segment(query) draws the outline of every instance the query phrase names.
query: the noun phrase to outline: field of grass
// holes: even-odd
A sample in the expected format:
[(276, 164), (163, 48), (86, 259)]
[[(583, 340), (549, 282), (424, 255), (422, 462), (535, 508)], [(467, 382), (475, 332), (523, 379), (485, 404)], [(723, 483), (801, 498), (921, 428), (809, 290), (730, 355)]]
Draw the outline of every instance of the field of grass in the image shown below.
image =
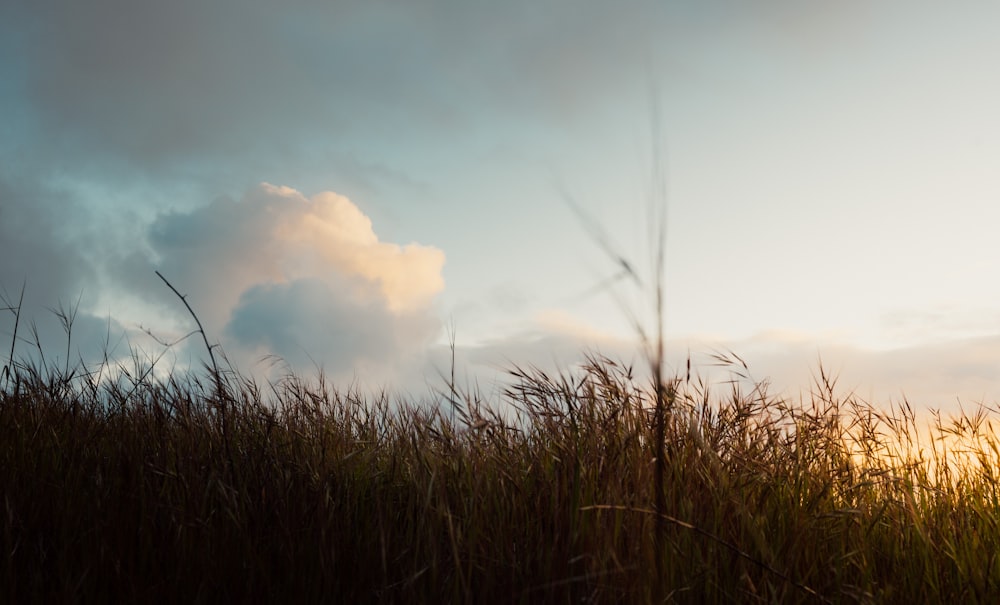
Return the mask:
[(0, 379), (0, 601), (10, 603), (102, 602), (505, 603), (849, 603), (1000, 603), (998, 445), (988, 409), (931, 424), (927, 434), (906, 404), (887, 409), (838, 393), (822, 373), (808, 400), (793, 402), (737, 383), (710, 388), (686, 373), (663, 383), (662, 460), (657, 464), (656, 390), (615, 361), (591, 355), (586, 366), (556, 376), (514, 367), (507, 393), (495, 402), (447, 387), (437, 402), (361, 393), (294, 377), (263, 386), (233, 373), (206, 372), (157, 378), (142, 363), (94, 374), (11, 361)]

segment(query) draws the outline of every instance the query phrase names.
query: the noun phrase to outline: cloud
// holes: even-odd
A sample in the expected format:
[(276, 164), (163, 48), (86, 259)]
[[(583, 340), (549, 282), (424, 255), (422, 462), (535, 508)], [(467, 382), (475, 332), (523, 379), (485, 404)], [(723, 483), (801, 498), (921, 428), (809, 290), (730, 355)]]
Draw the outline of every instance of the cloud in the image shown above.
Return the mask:
[[(842, 398), (852, 395), (884, 409), (906, 399), (924, 420), (929, 409), (941, 410), (945, 415), (957, 413), (962, 405), (968, 411), (981, 402), (996, 407), (1000, 399), (1000, 335), (961, 339), (883, 350), (873, 350), (788, 331), (772, 331), (737, 341), (695, 337), (671, 338), (665, 343), (667, 375), (682, 376), (689, 355), (693, 373), (702, 377), (718, 397), (729, 392), (727, 381), (736, 379), (747, 393), (758, 382), (767, 381), (769, 394), (793, 401), (808, 400), (816, 390), (821, 368), (827, 376), (835, 378), (835, 396)], [(461, 384), (475, 385), (497, 396), (500, 385), (510, 383), (509, 371), (514, 364), (540, 368), (551, 376), (580, 364), (589, 350), (632, 367), (637, 380), (648, 380), (648, 364), (638, 343), (600, 334), (557, 317), (541, 316), (534, 329), (511, 334), (477, 346), (460, 346), (456, 348), (457, 375)], [(447, 373), (450, 352), (435, 348), (431, 355), (438, 373)], [(720, 364), (716, 354), (731, 358), (732, 364)], [(732, 354), (747, 362), (748, 371)]]
[(430, 316), (412, 313), (395, 314), (386, 306), (384, 298), (372, 291), (368, 297), (345, 297), (343, 287), (356, 292), (365, 290), (362, 284), (353, 284), (348, 280), (299, 279), (285, 284), (256, 285), (244, 292), (226, 328), (226, 335), (242, 348), (252, 350), (259, 354), (278, 352), (295, 367), (301, 368), (315, 362), (325, 369), (339, 374), (375, 372), (381, 377), (395, 364), (420, 357), (423, 346), (438, 333), (438, 323)]
[[(98, 233), (92, 227), (92, 220), (87, 211), (58, 189), (28, 182), (5, 173), (0, 166), (0, 309), (0, 364), (5, 364), (13, 343), (15, 358), (36, 358), (38, 344), (50, 360), (57, 357), (64, 362), (68, 343), (71, 366), (81, 357), (88, 363), (103, 357), (105, 342), (117, 340), (124, 331), (121, 325), (95, 308), (101, 289), (101, 267), (108, 251)], [(57, 315), (60, 310), (75, 316), (69, 338)], [(6, 308), (20, 303), (20, 318)], [(17, 342), (13, 342), (16, 323)]]
[(33, 145), (48, 145), (49, 154), (64, 151), (83, 164), (108, 155), (130, 167), (158, 173), (181, 166), (184, 174), (203, 172), (206, 158), (218, 167), (230, 157), (263, 154), (277, 161), (276, 148), (295, 155), (317, 143), (333, 151), (345, 137), (395, 139), (415, 133), (445, 137), (457, 130), (475, 129), (477, 117), (487, 108), (529, 113), (542, 111), (546, 120), (556, 119), (616, 88), (624, 73), (641, 73), (645, 43), (655, 38), (659, 13), (631, 9), (656, 7), (654, 2), (636, 1), (627, 8), (599, 3), (514, 1), (491, 5), (425, 0), (403, 3), (294, 1), (280, 6), (264, 2), (214, 2), (123, 3), (116, 0), (97, 0), (84, 7), (67, 0), (6, 3), (0, 14), (0, 38), (6, 39), (0, 70), (10, 92), (32, 108), (26, 118), (51, 136), (35, 137)]
[[(70, 296), (75, 299), (83, 285), (93, 281), (94, 267), (87, 257), (77, 253), (79, 243), (69, 231), (78, 209), (41, 187), (28, 189), (3, 181), (0, 175), (0, 285), (8, 289), (20, 288), (23, 282), (26, 286), (26, 295), (30, 304), (54, 304)], [(60, 211), (60, 202), (64, 203)]]
[[(822, 342), (813, 337), (787, 334), (762, 334), (743, 341), (724, 344), (748, 361), (753, 379), (770, 379), (775, 391), (791, 397), (808, 396), (822, 367), (826, 375), (837, 377), (836, 392), (843, 397), (852, 392), (862, 399), (881, 406), (902, 402), (904, 398), (917, 410), (938, 409), (951, 413), (958, 409), (958, 402), (970, 407), (980, 402), (995, 405), (1000, 399), (1000, 335), (971, 338), (958, 338), (884, 350), (875, 350), (842, 343)], [(693, 343), (693, 349), (703, 351), (724, 343)]]
[(290, 205), (300, 204), (299, 214), (277, 225), (274, 235), (290, 253), (289, 264), (283, 268), (286, 273), (300, 275), (330, 267), (349, 275), (357, 275), (377, 285), (390, 312), (401, 313), (425, 307), (444, 285), (440, 272), (444, 262), (444, 255), (438, 250), (416, 244), (402, 246), (379, 242), (369, 218), (345, 197), (327, 191), (313, 197), (308, 211), (301, 207), (303, 199), (299, 193), (289, 188), (274, 188), (264, 184), (263, 189), (271, 195), (287, 199)]
[(433, 298), (443, 290), (444, 253), (436, 248), (413, 243), (402, 245), (380, 241), (369, 218), (346, 197), (327, 191), (308, 198), (294, 189), (263, 184), (250, 191), (239, 201), (223, 197), (194, 211), (166, 213), (154, 221), (148, 230), (149, 253), (137, 251), (123, 261), (123, 285), (164, 308), (178, 312), (178, 304), (163, 294), (163, 288), (147, 289), (156, 268), (179, 290), (190, 295), (188, 299), (211, 336), (221, 334), (230, 357), (246, 359), (246, 354), (275, 354), (299, 366), (315, 361), (329, 371), (349, 374), (363, 364), (388, 368), (408, 355), (414, 355), (436, 335), (440, 326), (433, 309)]

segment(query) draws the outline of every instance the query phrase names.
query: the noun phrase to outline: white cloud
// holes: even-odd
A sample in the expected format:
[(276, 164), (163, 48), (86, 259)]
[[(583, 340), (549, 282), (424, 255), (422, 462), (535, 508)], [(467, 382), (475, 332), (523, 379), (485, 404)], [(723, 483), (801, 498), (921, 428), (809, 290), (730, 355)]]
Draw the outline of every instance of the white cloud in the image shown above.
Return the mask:
[[(445, 255), (438, 249), (413, 243), (403, 246), (379, 241), (373, 230), (371, 221), (347, 198), (332, 192), (323, 192), (309, 200), (309, 210), (295, 214), (276, 227), (275, 236), (286, 250), (289, 263), (284, 269), (288, 275), (303, 276), (332, 267), (345, 274), (359, 276), (377, 285), (389, 310), (396, 313), (418, 310), (426, 306), (445, 286), (441, 272)], [(304, 199), (300, 193), (286, 187), (276, 188), (266, 184), (261, 188), (270, 195), (287, 199), (289, 204), (302, 206)]]
[(193, 212), (164, 214), (149, 227), (149, 243), (154, 259), (137, 252), (125, 264), (126, 285), (165, 308), (179, 309), (163, 288), (150, 290), (132, 284), (149, 284), (155, 267), (188, 298), (211, 336), (222, 335), (229, 358), (247, 362), (248, 355), (279, 355), (299, 367), (314, 361), (332, 373), (352, 374), (362, 363), (386, 372), (402, 359), (421, 350), (437, 333), (440, 325), (433, 311), (433, 298), (445, 288), (441, 272), (446, 258), (440, 249), (413, 243), (402, 245), (380, 241), (369, 218), (346, 197), (327, 191), (308, 198), (294, 189), (264, 183), (237, 201), (223, 197)]

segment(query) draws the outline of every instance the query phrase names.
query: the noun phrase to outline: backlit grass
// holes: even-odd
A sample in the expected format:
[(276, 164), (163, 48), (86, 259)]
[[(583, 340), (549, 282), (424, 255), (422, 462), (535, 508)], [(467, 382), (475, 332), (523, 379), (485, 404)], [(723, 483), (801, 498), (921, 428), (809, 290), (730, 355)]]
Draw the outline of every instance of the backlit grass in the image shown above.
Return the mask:
[[(695, 377), (679, 376), (666, 383), (661, 516), (655, 511), (655, 427), (650, 385), (613, 360), (592, 356), (584, 367), (558, 375), (514, 367), (511, 386), (497, 401), (447, 388), (437, 401), (363, 393), (293, 376), (266, 387), (234, 374), (176, 375), (159, 380), (141, 363), (100, 372), (41, 370), (37, 364), (11, 362), (0, 383), (0, 601), (11, 603), (91, 602), (524, 603), (649, 603), (660, 593), (668, 603), (916, 603), (920, 602), (995, 603), (1000, 601), (998, 444), (987, 409), (924, 426), (906, 405), (884, 408), (838, 392), (823, 374), (807, 400), (794, 402), (769, 394), (764, 383), (748, 389), (732, 384), (710, 389)], [(662, 549), (653, 542), (657, 517), (665, 524)]]

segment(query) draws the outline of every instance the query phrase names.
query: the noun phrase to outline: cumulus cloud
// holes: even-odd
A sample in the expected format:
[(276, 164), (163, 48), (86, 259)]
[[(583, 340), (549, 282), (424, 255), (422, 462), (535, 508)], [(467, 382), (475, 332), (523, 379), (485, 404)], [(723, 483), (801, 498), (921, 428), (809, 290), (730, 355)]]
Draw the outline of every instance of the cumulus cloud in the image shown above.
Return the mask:
[[(155, 267), (180, 290), (190, 294), (189, 300), (210, 333), (224, 335), (224, 346), (231, 356), (241, 351), (258, 355), (275, 354), (297, 365), (314, 361), (332, 372), (351, 373), (361, 364), (390, 366), (404, 356), (416, 353), (438, 333), (438, 321), (433, 312), (433, 297), (443, 290), (444, 252), (434, 247), (411, 243), (403, 245), (380, 241), (369, 218), (346, 197), (326, 191), (309, 198), (293, 189), (263, 183), (239, 200), (221, 198), (192, 212), (163, 214), (148, 229), (149, 253), (136, 252), (123, 263), (128, 284), (148, 283)], [(160, 290), (146, 293), (148, 299), (163, 306), (173, 304)]]
[(384, 299), (375, 294), (364, 300), (346, 298), (342, 287), (364, 290), (348, 280), (299, 279), (285, 284), (256, 285), (243, 293), (225, 332), (237, 345), (260, 354), (282, 352), (284, 357), (301, 367), (308, 359), (333, 370), (370, 371), (380, 372), (394, 362), (406, 357), (419, 357), (421, 347), (437, 334), (437, 322), (425, 315), (412, 313), (395, 314), (386, 307)]
[(297, 212), (276, 227), (275, 236), (289, 254), (291, 263), (284, 266), (285, 274), (304, 275), (330, 267), (348, 275), (355, 275), (377, 285), (388, 309), (397, 314), (424, 308), (444, 286), (441, 270), (445, 257), (440, 250), (416, 244), (400, 245), (380, 242), (373, 230), (371, 220), (345, 197), (327, 191), (313, 197), (307, 212), (301, 194), (289, 188), (275, 188), (264, 184), (263, 189), (269, 195), (283, 197), (291, 207), (298, 204)]

